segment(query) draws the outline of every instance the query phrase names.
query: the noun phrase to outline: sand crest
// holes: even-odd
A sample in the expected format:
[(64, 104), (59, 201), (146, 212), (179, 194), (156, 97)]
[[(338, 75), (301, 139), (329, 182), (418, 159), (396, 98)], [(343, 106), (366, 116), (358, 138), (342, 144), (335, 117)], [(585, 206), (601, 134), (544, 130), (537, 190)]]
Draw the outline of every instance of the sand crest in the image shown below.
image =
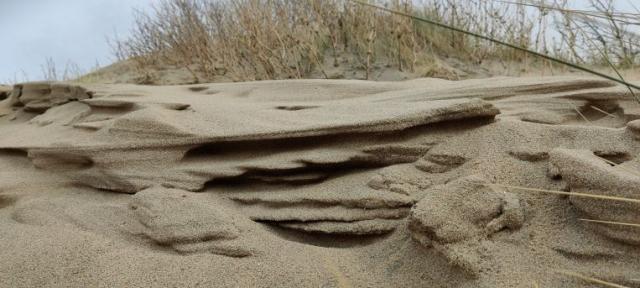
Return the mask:
[(592, 78), (551, 77), (543, 78), (503, 78), (457, 81), (422, 79), (400, 82), (374, 82), (347, 80), (299, 80), (155, 87), (130, 85), (77, 85), (45, 82), (20, 84), (0, 92), (0, 155), (0, 257), (0, 287), (104, 286), (109, 287), (524, 287), (582, 287), (586, 282), (556, 272), (562, 269), (631, 287), (640, 287), (640, 228), (612, 223), (640, 223), (640, 202), (548, 194), (513, 187), (640, 199), (640, 113), (626, 89)]

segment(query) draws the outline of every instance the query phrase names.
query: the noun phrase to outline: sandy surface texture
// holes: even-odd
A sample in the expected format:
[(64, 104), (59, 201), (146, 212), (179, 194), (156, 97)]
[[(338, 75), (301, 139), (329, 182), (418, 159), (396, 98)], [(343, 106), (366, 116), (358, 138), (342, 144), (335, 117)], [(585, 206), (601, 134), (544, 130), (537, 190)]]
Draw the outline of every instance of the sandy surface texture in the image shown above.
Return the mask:
[(420, 79), (401, 82), (373, 82), (350, 80), (296, 80), (153, 87), (119, 84), (24, 83), (0, 90), (0, 144), (0, 287), (581, 287), (596, 285), (575, 275), (581, 275), (629, 287), (640, 287), (640, 179), (640, 106), (625, 88), (591, 78), (563, 77), (458, 80)]

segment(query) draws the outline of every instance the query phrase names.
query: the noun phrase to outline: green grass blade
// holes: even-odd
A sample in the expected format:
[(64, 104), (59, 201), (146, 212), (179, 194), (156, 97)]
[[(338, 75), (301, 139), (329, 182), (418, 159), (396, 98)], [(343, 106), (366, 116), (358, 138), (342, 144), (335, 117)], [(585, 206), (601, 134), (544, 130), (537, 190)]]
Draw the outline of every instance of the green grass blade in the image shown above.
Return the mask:
[(491, 42), (530, 54), (554, 62), (606, 79), (626, 86), (632, 88), (640, 90), (640, 86), (632, 84), (620, 79), (611, 76), (573, 63), (531, 50), (490, 37), (465, 30), (436, 21), (395, 10), (358, 0), (348, 0), (351, 2), (361, 5), (366, 6), (390, 13), (410, 18), (417, 21), (426, 23), (449, 30), (468, 35)]
[[(610, 61), (609, 56), (606, 51), (604, 51), (597, 46), (594, 42), (584, 31), (572, 18), (568, 18), (569, 20), (576, 28), (582, 35), (582, 37), (588, 41), (598, 52), (606, 62), (609, 67), (615, 72), (619, 79), (625, 83), (627, 83), (623, 76), (612, 62)], [(615, 20), (612, 15), (611, 19), (606, 16), (593, 15), (589, 14), (575, 13), (579, 10), (572, 10), (562, 9), (558, 7), (551, 6), (547, 6), (531, 3), (522, 3), (496, 0), (497, 2), (515, 5), (522, 5), (526, 6), (535, 7), (539, 9), (548, 9), (560, 11), (562, 13), (574, 13), (582, 15), (583, 19), (588, 19), (590, 20), (587, 16), (602, 18), (609, 21), (617, 21), (624, 22), (620, 20)], [(634, 99), (640, 103), (640, 99), (629, 85), (625, 84)]]
[[(527, 6), (536, 8), (557, 11), (563, 13), (567, 13), (580, 15), (608, 20), (610, 19), (610, 17), (602, 13), (595, 11), (568, 9), (552, 6), (544, 5), (533, 3), (524, 3), (511, 1), (497, 0), (493, 0), (496, 2), (507, 4)], [(635, 21), (633, 20), (640, 18), (640, 14), (634, 13), (614, 13), (610, 16), (616, 19), (617, 22), (623, 23), (631, 25), (640, 25), (640, 22)]]

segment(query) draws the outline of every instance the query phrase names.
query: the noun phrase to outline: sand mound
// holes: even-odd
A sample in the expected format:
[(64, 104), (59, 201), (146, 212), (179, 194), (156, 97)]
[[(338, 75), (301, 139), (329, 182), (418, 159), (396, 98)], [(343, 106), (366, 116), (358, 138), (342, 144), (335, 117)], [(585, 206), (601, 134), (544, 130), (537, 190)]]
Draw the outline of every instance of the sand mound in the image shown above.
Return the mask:
[[(623, 164), (613, 167), (591, 151), (581, 150), (556, 149), (551, 152), (550, 162), (557, 174), (568, 184), (568, 188), (573, 192), (633, 199), (640, 199), (640, 171), (635, 167)], [(585, 215), (584, 217), (591, 220), (614, 221), (625, 223), (640, 223), (640, 202), (609, 201), (577, 196), (570, 196), (570, 202)], [(605, 225), (593, 225), (595, 230), (613, 239), (633, 244), (640, 245), (640, 229), (621, 225), (603, 224)]]
[(136, 217), (145, 228), (143, 233), (151, 239), (161, 245), (169, 246), (180, 252), (198, 252), (202, 250), (209, 251), (213, 253), (231, 256), (248, 256), (252, 254), (247, 248), (237, 244), (232, 247), (233, 243), (241, 236), (241, 231), (234, 223), (234, 219), (226, 213), (223, 206), (219, 206), (212, 202), (203, 202), (191, 197), (183, 191), (163, 188), (150, 188), (139, 192), (134, 196), (129, 206), (133, 210)]
[(28, 83), (16, 85), (0, 106), (0, 201), (0, 257), (0, 287), (56, 286), (85, 286), (346, 287), (532, 287), (580, 287), (589, 284), (556, 271), (565, 270), (632, 287), (640, 287), (640, 234), (635, 226), (609, 223), (640, 223), (638, 202), (545, 194), (510, 188), (514, 186), (640, 199), (639, 130), (637, 107), (625, 88), (594, 79), (552, 77), (454, 81), (423, 79), (401, 82), (331, 81), (319, 80), (254, 82), (182, 86), (90, 85), (84, 87), (61, 83)]
[(15, 85), (9, 99), (12, 106), (24, 107), (24, 111), (35, 112), (43, 112), (52, 107), (81, 99), (91, 98), (92, 94), (84, 88), (79, 86), (61, 83), (41, 82), (28, 83)]
[(628, 123), (627, 122), (627, 127), (630, 132), (637, 138), (635, 139), (640, 139), (640, 120), (635, 120)]
[(445, 185), (433, 188), (412, 208), (409, 227), (414, 238), (426, 246), (433, 247), (439, 251), (454, 265), (459, 266), (472, 275), (476, 275), (485, 270), (489, 270), (496, 265), (487, 258), (492, 256), (481, 254), (488, 254), (481, 242), (488, 240), (491, 235), (504, 230), (517, 230), (522, 226), (525, 220), (525, 213), (523, 205), (518, 197), (514, 194), (494, 191), (490, 186), (485, 185), (486, 181), (479, 177), (470, 176), (456, 180)]

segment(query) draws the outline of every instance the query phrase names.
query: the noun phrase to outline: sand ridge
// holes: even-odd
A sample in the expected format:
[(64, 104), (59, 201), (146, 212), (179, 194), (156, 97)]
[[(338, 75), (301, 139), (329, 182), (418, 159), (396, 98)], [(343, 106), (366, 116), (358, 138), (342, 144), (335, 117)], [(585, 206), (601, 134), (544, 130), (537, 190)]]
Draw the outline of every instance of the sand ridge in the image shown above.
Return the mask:
[(640, 199), (639, 129), (637, 107), (625, 88), (592, 78), (540, 77), (454, 81), (423, 79), (400, 82), (375, 82), (348, 80), (298, 80), (155, 87), (113, 84), (78, 85), (45, 82), (16, 84), (0, 106), (0, 162), (0, 252), (6, 261), (0, 265), (0, 286), (122, 286), (145, 287), (183, 286), (248, 287), (390, 287), (531, 287), (533, 282), (543, 287), (583, 287), (583, 281), (554, 272), (559, 268), (632, 287), (640, 287), (639, 229), (584, 220), (640, 223), (639, 203), (515, 191), (505, 187), (516, 186)]

